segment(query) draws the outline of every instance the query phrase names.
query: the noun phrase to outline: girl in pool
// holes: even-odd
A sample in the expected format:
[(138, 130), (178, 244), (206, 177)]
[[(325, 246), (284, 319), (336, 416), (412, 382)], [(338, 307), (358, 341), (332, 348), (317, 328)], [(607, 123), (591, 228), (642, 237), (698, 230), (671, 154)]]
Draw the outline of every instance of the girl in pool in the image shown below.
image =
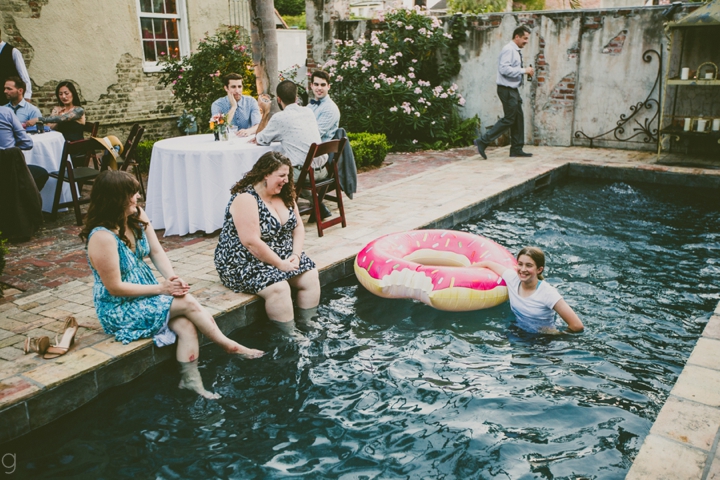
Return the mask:
[(516, 270), (492, 261), (484, 261), (478, 262), (472, 265), (479, 268), (488, 268), (503, 278), (507, 284), (511, 308), (517, 319), (518, 325), (526, 331), (555, 334), (559, 333), (555, 325), (555, 312), (567, 323), (570, 332), (581, 332), (584, 328), (583, 323), (574, 311), (563, 299), (557, 290), (546, 282), (542, 274), (545, 266), (545, 256), (542, 250), (536, 247), (525, 247), (517, 255), (518, 266)]

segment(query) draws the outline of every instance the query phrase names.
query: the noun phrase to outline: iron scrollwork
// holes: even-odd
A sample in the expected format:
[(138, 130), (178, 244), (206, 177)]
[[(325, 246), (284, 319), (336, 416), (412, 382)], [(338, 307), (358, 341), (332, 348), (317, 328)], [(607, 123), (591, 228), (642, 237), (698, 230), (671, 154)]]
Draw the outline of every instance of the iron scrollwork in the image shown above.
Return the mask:
[[(659, 98), (652, 98), (660, 83), (662, 67), (660, 54), (655, 49), (649, 49), (644, 52), (642, 58), (647, 64), (653, 61), (653, 55), (657, 56), (658, 62), (658, 70), (656, 78), (652, 88), (645, 100), (630, 106), (630, 115), (621, 114), (619, 120), (614, 128), (596, 136), (591, 137), (581, 131), (576, 131), (573, 136), (577, 139), (585, 139), (590, 141), (590, 147), (593, 147), (594, 140), (599, 139), (604, 136), (612, 133), (616, 141), (625, 142), (642, 135), (642, 140), (646, 143), (657, 142), (659, 138), (658, 131), (659, 125), (652, 126), (658, 120), (660, 109), (660, 102)], [(643, 124), (638, 120), (639, 114), (644, 111), (651, 112), (654, 108), (654, 115), (645, 118)], [(632, 130), (626, 134), (633, 134), (625, 138), (626, 130), (630, 128), (628, 124), (632, 119), (637, 126), (633, 126)]]

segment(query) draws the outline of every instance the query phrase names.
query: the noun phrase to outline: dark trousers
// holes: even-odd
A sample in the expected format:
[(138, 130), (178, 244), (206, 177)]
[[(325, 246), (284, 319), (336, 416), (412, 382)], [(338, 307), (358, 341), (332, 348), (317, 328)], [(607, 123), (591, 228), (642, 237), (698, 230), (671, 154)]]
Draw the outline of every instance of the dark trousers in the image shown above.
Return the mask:
[(497, 92), (503, 106), (504, 114), (504, 118), (500, 119), (490, 130), (483, 135), (479, 137), (479, 141), (486, 145), (488, 145), (495, 140), (509, 128), (511, 135), (511, 144), (510, 153), (516, 153), (522, 151), (524, 143), (524, 117), (522, 109), (522, 101), (518, 89), (497, 85)]

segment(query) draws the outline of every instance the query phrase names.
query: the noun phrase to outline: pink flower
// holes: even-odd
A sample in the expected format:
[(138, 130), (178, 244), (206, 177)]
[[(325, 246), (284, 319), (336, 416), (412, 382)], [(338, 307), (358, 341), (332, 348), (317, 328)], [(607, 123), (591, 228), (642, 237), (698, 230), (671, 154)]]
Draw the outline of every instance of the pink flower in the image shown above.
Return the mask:
[(391, 113), (392, 112), (397, 112), (398, 108), (395, 106), (394, 106), (389, 109)]
[(373, 85), (375, 89), (378, 89), (382, 86), (378, 83), (376, 83)]

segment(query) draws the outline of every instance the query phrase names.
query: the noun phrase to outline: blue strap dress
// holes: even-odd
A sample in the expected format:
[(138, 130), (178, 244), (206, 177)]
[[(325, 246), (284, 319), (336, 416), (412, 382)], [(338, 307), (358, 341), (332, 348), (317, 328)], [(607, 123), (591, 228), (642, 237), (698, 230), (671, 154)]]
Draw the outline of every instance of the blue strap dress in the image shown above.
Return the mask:
[[(115, 334), (116, 340), (126, 344), (139, 339), (153, 337), (158, 346), (174, 343), (176, 335), (167, 328), (170, 307), (174, 297), (167, 295), (157, 295), (141, 297), (124, 297), (111, 295), (104, 285), (99, 275), (88, 259), (95, 279), (93, 290), (93, 297), (97, 315), (106, 334)], [(149, 266), (142, 259), (150, 253), (150, 247), (144, 230), (141, 238), (137, 239), (134, 252), (113, 232), (103, 227), (96, 227), (91, 231), (88, 240), (98, 231), (104, 230), (113, 234), (116, 240), (120, 262), (121, 280), (125, 282), (143, 285), (156, 285), (158, 282)]]

